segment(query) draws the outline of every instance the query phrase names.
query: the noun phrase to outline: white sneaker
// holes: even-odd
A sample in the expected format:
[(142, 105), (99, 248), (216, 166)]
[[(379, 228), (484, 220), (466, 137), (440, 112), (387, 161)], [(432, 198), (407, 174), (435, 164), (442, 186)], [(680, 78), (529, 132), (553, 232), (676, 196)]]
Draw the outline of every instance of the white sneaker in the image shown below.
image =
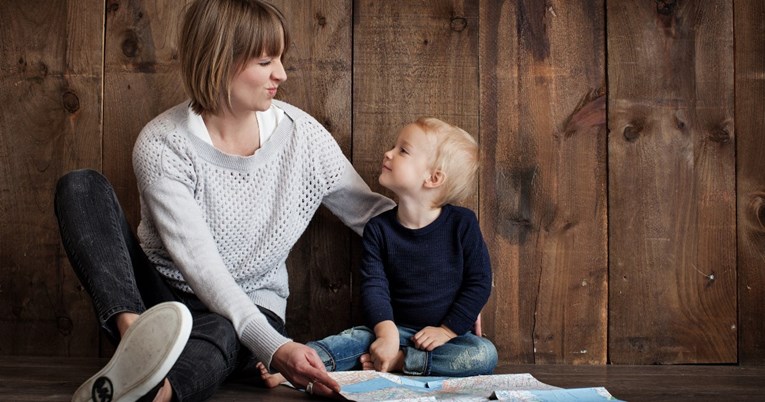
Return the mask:
[(72, 402), (109, 402), (134, 401), (150, 391), (163, 380), (180, 355), (189, 338), (192, 325), (192, 317), (186, 305), (176, 302), (166, 302), (157, 305), (144, 312), (128, 329), (120, 342), (113, 356), (106, 366), (79, 387), (72, 397)]

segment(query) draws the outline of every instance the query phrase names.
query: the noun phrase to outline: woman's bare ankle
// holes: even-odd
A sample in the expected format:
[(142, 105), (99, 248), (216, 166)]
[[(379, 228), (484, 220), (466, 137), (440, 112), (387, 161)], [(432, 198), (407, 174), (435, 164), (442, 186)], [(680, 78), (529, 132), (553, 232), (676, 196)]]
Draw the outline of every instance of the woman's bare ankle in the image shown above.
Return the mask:
[(128, 329), (139, 316), (137, 313), (129, 312), (123, 312), (116, 315), (114, 319), (115, 319), (115, 323), (120, 334), (120, 338), (122, 338)]
[(172, 391), (172, 387), (167, 377), (164, 381), (164, 384), (159, 390), (153, 401), (154, 402), (171, 402), (173, 393)]

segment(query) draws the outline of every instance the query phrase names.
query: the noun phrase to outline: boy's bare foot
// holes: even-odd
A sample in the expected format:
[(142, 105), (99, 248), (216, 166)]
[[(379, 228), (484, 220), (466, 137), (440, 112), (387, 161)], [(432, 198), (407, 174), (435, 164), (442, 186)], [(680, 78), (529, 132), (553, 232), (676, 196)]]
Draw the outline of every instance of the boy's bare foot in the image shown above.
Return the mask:
[[(396, 356), (389, 367), (388, 372), (402, 372), (403, 370), (405, 358), (403, 350), (399, 350)], [(360, 357), (360, 361), (363, 370), (375, 370), (374, 362), (372, 360), (371, 355), (367, 353), (368, 354), (364, 354)]]
[(360, 358), (360, 362), (362, 365), (362, 369), (365, 370), (375, 370), (374, 365), (371, 359), (371, 355), (367, 353), (368, 354), (363, 354)]
[(260, 372), (261, 378), (265, 384), (267, 388), (275, 388), (287, 380), (279, 373), (271, 374), (262, 362), (258, 362), (256, 366)]

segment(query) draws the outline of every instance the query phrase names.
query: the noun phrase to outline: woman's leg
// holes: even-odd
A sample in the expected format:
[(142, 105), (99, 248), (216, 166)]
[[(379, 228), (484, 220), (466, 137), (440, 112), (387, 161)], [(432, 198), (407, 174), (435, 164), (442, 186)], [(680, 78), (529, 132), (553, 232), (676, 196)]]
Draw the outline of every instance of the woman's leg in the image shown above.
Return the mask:
[(175, 300), (172, 293), (147, 258), (129, 226), (111, 185), (105, 177), (93, 170), (76, 170), (65, 175), (58, 181), (55, 197), (55, 209), (63, 244), (73, 269), (92, 300), (99, 321), (103, 329), (116, 341), (121, 339), (113, 318), (117, 313), (127, 312), (140, 313), (159, 302)]
[(240, 344), (234, 328), (230, 321), (219, 315), (208, 311), (196, 311), (192, 309), (193, 323), (191, 334), (183, 351), (167, 375), (173, 391), (174, 400), (181, 401), (202, 401), (210, 398), (236, 368), (238, 355), (240, 351)]
[(498, 358), (496, 348), (488, 339), (469, 333), (454, 338), (445, 344), (429, 352), (415, 348), (410, 338), (417, 332), (410, 329), (399, 327), (402, 345), (405, 355), (404, 367), (403, 372), (407, 374), (433, 376), (449, 376), (460, 377), (491, 374), (496, 366)]
[[(127, 222), (112, 187), (106, 178), (93, 170), (78, 170), (64, 176), (58, 181), (55, 197), (55, 209), (63, 244), (75, 273), (91, 297), (100, 325), (115, 343), (121, 343), (108, 365), (83, 384), (75, 393), (74, 400), (85, 400), (97, 394), (109, 399), (148, 391), (161, 379), (177, 357), (177, 350), (185, 345), (191, 318), (180, 304), (162, 310), (179, 314), (171, 322), (158, 316), (146, 317), (141, 326), (128, 334), (128, 325), (149, 307), (177, 299), (145, 255)], [(178, 337), (156, 338), (161, 331), (178, 334)], [(145, 354), (153, 357), (149, 359), (137, 357)], [(158, 324), (161, 328), (153, 329)]]
[[(208, 399), (224, 381), (252, 384), (262, 384), (263, 373), (258, 362), (249, 350), (242, 346), (231, 322), (219, 315), (209, 312), (200, 300), (192, 295), (182, 297), (191, 310), (194, 317), (194, 325), (186, 347), (173, 368), (167, 376), (174, 390), (175, 400), (182, 401), (194, 401)], [(287, 336), (284, 323), (276, 314), (266, 309), (259, 307), (273, 328), (283, 335)], [(272, 385), (278, 385), (280, 381)]]

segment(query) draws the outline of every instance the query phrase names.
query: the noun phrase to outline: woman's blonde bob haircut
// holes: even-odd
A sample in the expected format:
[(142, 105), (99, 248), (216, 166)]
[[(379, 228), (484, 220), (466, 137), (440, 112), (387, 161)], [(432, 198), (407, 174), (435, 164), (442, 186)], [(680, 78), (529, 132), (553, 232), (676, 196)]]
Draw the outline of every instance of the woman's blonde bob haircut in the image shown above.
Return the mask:
[(270, 4), (256, 0), (196, 0), (189, 5), (183, 17), (178, 44), (182, 81), (187, 94), (191, 99), (190, 107), (198, 114), (206, 113), (217, 114), (225, 107), (230, 109), (230, 85), (235, 75), (243, 70), (250, 59), (263, 56), (275, 57), (283, 55), (287, 50), (290, 40), (285, 18), (277, 8)]
[(435, 141), (435, 153), (432, 159), (432, 169), (441, 171), (444, 176), (444, 180), (439, 197), (434, 201), (434, 205), (439, 207), (448, 204), (460, 203), (472, 193), (479, 164), (479, 150), (476, 140), (468, 133), (460, 128), (433, 117), (422, 117), (413, 122), (429, 136), (433, 137)]

